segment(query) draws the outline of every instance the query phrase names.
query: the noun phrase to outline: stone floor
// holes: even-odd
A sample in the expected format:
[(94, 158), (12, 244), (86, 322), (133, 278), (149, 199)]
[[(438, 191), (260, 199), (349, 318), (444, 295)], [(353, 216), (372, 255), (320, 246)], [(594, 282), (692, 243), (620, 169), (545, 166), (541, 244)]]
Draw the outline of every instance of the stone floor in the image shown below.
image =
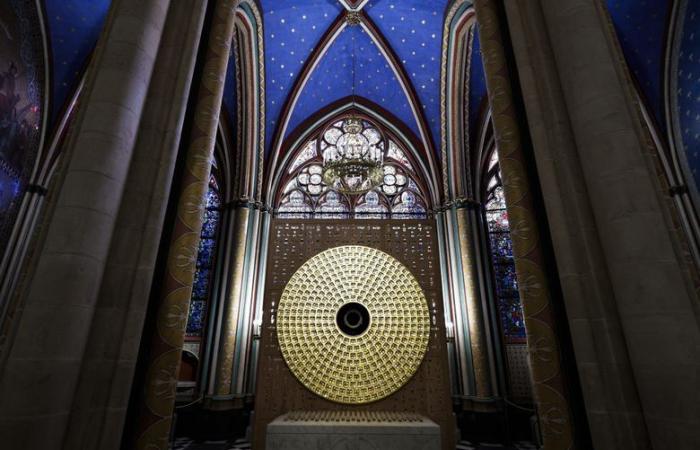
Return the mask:
[(507, 447), (501, 444), (487, 443), (473, 443), (469, 441), (464, 440), (457, 444), (456, 450), (484, 450), (497, 449), (520, 450), (536, 450), (539, 448), (532, 443), (526, 442), (517, 442), (511, 447)]
[[(177, 438), (172, 447), (172, 450), (248, 450), (251, 448), (250, 443), (242, 439), (237, 440), (232, 443), (228, 441), (206, 441), (198, 443), (186, 438)], [(482, 443), (474, 443), (464, 440), (457, 445), (456, 450), (489, 450), (493, 449), (522, 450), (537, 450), (536, 446), (530, 443), (524, 442), (515, 443), (515, 447), (506, 447), (500, 444)]]
[(229, 441), (213, 441), (195, 442), (187, 438), (177, 438), (172, 446), (172, 450), (248, 450), (252, 447), (249, 442), (243, 439), (238, 439), (232, 443)]

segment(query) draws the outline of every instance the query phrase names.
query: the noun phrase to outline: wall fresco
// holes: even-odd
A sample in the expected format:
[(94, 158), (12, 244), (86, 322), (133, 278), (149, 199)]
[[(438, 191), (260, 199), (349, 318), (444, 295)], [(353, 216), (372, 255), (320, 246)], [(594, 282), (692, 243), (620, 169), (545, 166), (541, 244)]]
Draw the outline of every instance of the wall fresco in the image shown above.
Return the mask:
[(39, 146), (43, 104), (43, 61), (39, 23), (35, 4), (30, 0), (11, 0), (0, 2), (0, 250), (5, 248), (33, 167)]

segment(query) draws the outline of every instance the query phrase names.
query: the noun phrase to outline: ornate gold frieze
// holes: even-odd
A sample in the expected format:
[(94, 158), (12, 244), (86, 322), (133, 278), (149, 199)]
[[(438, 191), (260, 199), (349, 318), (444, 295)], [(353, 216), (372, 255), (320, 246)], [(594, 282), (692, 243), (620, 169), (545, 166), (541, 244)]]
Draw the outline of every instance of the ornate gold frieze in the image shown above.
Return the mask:
[(283, 417), (285, 422), (329, 422), (346, 423), (350, 422), (357, 423), (424, 423), (427, 419), (419, 414), (403, 412), (383, 411), (365, 411), (341, 410), (339, 411), (294, 411), (287, 414)]

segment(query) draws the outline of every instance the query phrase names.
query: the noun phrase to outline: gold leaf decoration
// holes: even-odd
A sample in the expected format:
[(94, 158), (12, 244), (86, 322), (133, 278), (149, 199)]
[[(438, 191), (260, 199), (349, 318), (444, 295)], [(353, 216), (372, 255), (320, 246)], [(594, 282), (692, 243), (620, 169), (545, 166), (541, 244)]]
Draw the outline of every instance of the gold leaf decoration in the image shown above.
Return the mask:
[[(385, 398), (400, 389), (417, 371), (427, 350), (430, 328), (430, 319), (426, 298), (416, 279), (404, 265), (390, 255), (378, 250), (361, 246), (343, 246), (326, 250), (307, 261), (290, 279), (280, 300), (277, 316), (277, 330), (281, 351), (291, 371), (303, 385), (315, 393), (332, 401), (348, 404), (362, 404)], [(338, 325), (337, 316), (342, 307), (351, 303), (360, 304), (369, 312), (369, 326), (361, 335), (353, 336), (344, 333)]]

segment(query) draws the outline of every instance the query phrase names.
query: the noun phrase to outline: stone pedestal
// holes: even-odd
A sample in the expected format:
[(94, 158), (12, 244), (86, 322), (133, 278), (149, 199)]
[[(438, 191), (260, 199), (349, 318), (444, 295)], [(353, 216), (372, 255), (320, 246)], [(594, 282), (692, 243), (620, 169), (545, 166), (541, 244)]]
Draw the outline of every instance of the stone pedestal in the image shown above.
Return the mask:
[(292, 412), (279, 417), (268, 425), (266, 437), (266, 450), (440, 450), (441, 446), (440, 426), (428, 419), (417, 414), (349, 411), (327, 411), (323, 412)]

